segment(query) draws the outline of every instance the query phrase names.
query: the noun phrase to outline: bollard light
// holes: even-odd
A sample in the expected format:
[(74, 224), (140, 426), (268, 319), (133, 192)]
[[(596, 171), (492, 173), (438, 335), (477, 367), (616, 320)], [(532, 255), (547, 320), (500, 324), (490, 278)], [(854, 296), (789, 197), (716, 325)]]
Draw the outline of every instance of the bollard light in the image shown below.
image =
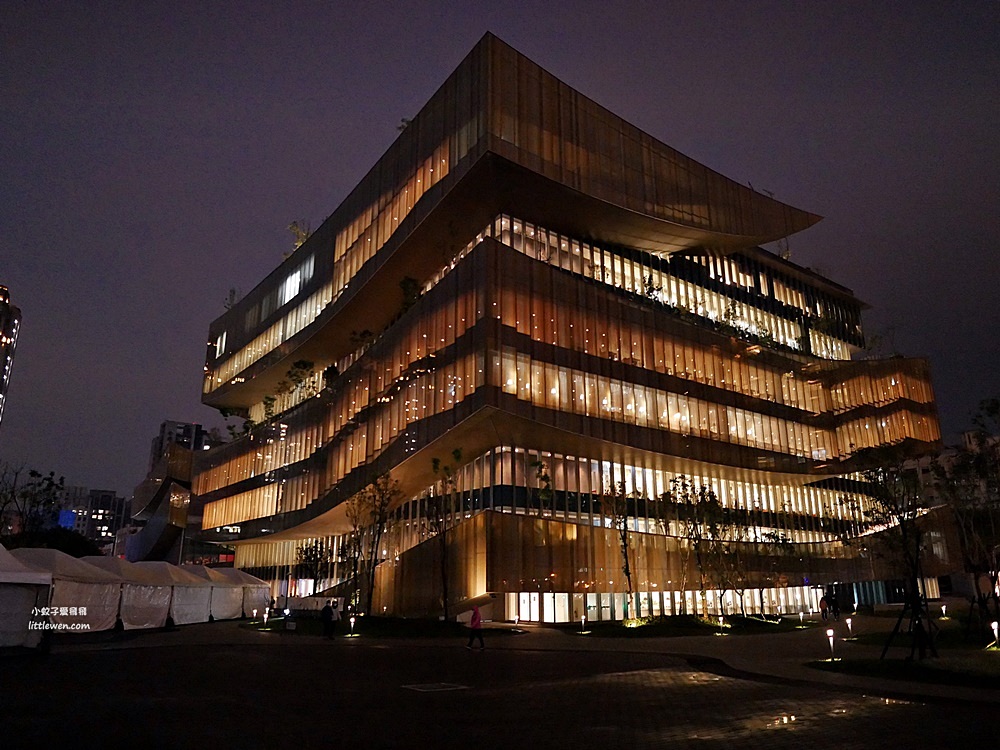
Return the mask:
[(846, 618), (846, 624), (848, 628), (849, 632), (849, 636), (853, 636), (852, 625), (852, 619), (850, 618)]
[(941, 608), (941, 614), (942, 618), (946, 618), (946, 613), (947, 605), (942, 603)]
[(253, 609), (252, 614), (253, 612), (253, 618), (256, 619), (258, 610), (257, 609)]
[(286, 608), (283, 611), (285, 617), (288, 617), (290, 614), (290, 609)]
[(356, 618), (353, 616), (351, 616), (349, 621), (350, 623), (351, 632), (351, 636), (353, 636), (353, 631), (355, 624)]
[(826, 632), (829, 642), (831, 653), (831, 661), (835, 660), (834, 645), (834, 630), (829, 628)]
[(519, 615), (515, 615), (514, 621), (515, 623), (515, 628), (517, 628), (519, 623)]
[(585, 615), (581, 617), (581, 633), (585, 631), (585, 627), (586, 617)]
[(267, 609), (266, 608), (263, 617), (263, 621), (266, 626), (269, 614), (269, 613)]
[(800, 626), (803, 625), (804, 615), (804, 613), (803, 612), (799, 612), (798, 614), (800, 622)]
[(994, 636), (994, 645), (997, 645), (998, 641), (998, 623), (999, 622), (995, 621), (991, 623)]

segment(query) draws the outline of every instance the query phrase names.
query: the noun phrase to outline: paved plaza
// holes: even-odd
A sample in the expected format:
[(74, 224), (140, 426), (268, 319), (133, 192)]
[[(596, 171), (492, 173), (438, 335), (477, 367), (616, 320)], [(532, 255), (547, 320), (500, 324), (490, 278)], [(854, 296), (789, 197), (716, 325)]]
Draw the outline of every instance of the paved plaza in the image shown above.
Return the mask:
[[(512, 636), (487, 635), (486, 651), (466, 651), (463, 640), (320, 637), (255, 632), (229, 622), (138, 635), (106, 643), (57, 645), (47, 657), (0, 657), (2, 748), (469, 748), (739, 748), (869, 747), (886, 741), (901, 747), (944, 748), (977, 736), (1000, 700), (1000, 691), (978, 691), (845, 677), (802, 667), (803, 662), (828, 655), (820, 630), (755, 636), (631, 639), (591, 638), (540, 628)], [(837, 648), (869, 648), (841, 642)]]

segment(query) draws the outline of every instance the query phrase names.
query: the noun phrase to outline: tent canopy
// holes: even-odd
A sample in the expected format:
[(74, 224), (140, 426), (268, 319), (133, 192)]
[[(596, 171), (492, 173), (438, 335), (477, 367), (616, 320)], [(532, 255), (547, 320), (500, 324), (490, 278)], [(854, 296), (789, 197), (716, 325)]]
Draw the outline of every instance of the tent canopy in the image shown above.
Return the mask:
[(20, 562), (29, 567), (50, 573), (53, 579), (57, 579), (82, 583), (102, 583), (111, 584), (124, 582), (121, 576), (103, 570), (57, 550), (44, 548), (24, 548), (13, 550), (11, 554)]
[(50, 573), (26, 566), (0, 544), (0, 583), (28, 584), (39, 585), (51, 585), (52, 577)]
[(158, 579), (156, 585), (166, 585), (190, 587), (203, 587), (212, 586), (210, 582), (170, 563), (159, 561), (144, 561), (135, 563), (131, 565), (154, 573)]
[(242, 581), (237, 581), (218, 570), (201, 565), (181, 565), (180, 569), (211, 583), (213, 585), (223, 587), (232, 587), (244, 585)]
[(152, 569), (141, 567), (137, 564), (116, 557), (98, 556), (88, 556), (79, 559), (89, 564), (118, 576), (128, 583), (132, 584), (150, 586), (167, 586), (172, 585), (170, 581), (165, 581), (162, 576)]
[(225, 577), (232, 582), (245, 586), (264, 586), (270, 588), (268, 583), (241, 570), (234, 568), (213, 568), (214, 572)]

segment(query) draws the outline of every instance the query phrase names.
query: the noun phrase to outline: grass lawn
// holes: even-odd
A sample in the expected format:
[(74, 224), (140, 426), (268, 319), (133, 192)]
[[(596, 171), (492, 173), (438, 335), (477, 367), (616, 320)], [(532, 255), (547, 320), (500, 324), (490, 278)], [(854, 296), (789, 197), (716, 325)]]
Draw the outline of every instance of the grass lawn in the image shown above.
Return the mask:
[[(981, 651), (991, 639), (985, 639), (979, 632), (971, 632), (967, 639), (965, 628), (957, 625), (942, 628), (934, 632), (934, 643), (938, 650), (950, 650)], [(889, 636), (889, 631), (870, 633), (861, 633), (853, 639), (858, 644), (883, 647)], [(908, 623), (904, 621), (899, 632), (891, 643), (893, 648), (900, 647), (909, 650), (913, 641), (912, 637), (906, 630)]]
[[(400, 637), (411, 638), (416, 637), (459, 638), (468, 636), (468, 628), (461, 623), (419, 618), (398, 618), (375, 616), (356, 617), (353, 633), (360, 636), (385, 638)], [(261, 620), (242, 622), (240, 627), (289, 635), (323, 636), (322, 622), (319, 618), (298, 616), (287, 619), (295, 623), (295, 630), (286, 629), (286, 619), (282, 617), (270, 618), (265, 626)], [(515, 628), (498, 625), (493, 627), (487, 626), (485, 632), (488, 637), (514, 635)], [(337, 624), (336, 632), (338, 637), (343, 637), (352, 632), (348, 619), (342, 619)]]
[(1000, 686), (1000, 652), (979, 651), (981, 658), (939, 659), (927, 659), (922, 661), (888, 658), (884, 660), (874, 659), (844, 659), (833, 662), (828, 660), (811, 662), (806, 665), (817, 669), (854, 675), (896, 680), (995, 690)]
[[(630, 638), (700, 636), (717, 634), (734, 635), (746, 635), (787, 632), (804, 627), (817, 627), (815, 623), (806, 622), (801, 626), (797, 620), (791, 618), (767, 619), (752, 617), (733, 616), (724, 618), (724, 626), (720, 627), (718, 617), (703, 618), (695, 615), (676, 615), (632, 620), (625, 624), (621, 622), (592, 622), (585, 625), (586, 634), (592, 637), (615, 637)], [(581, 631), (580, 624), (560, 626), (566, 633), (579, 635)]]

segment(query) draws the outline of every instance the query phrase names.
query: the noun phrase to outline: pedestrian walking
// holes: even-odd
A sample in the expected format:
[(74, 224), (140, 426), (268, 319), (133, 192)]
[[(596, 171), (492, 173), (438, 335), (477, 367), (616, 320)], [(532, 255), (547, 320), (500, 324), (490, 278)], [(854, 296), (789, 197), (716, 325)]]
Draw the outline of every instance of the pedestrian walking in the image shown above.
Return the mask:
[(478, 606), (473, 606), (472, 613), (469, 625), (469, 639), (466, 648), (471, 649), (474, 640), (478, 639), (480, 651), (485, 649), (482, 632), (482, 617)]
[(839, 602), (837, 597), (835, 593), (833, 593), (830, 598), (830, 609), (834, 620), (839, 622), (840, 611)]
[(336, 621), (335, 616), (336, 611), (333, 606), (333, 600), (328, 600), (321, 612), (321, 619), (323, 627), (323, 635), (327, 638), (333, 638), (335, 634)]
[(828, 618), (828, 602), (825, 596), (821, 598), (821, 599), (819, 604), (822, 618), (825, 622)]

